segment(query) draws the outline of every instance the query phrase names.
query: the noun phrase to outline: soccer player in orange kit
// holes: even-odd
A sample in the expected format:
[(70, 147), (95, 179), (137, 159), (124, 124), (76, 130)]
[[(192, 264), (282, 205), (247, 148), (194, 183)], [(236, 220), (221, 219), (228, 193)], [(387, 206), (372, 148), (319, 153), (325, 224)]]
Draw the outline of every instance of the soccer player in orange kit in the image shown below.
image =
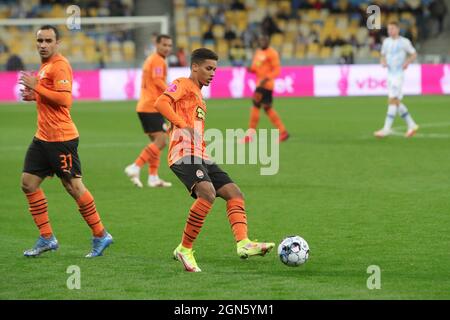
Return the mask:
[(125, 168), (125, 172), (135, 186), (142, 188), (143, 184), (140, 180), (140, 170), (147, 162), (149, 165), (149, 173), (147, 183), (149, 187), (170, 187), (172, 184), (159, 178), (158, 171), (160, 160), (160, 153), (166, 145), (167, 136), (166, 133), (167, 127), (163, 117), (154, 107), (155, 100), (163, 93), (167, 86), (166, 82), (167, 76), (167, 67), (165, 59), (170, 53), (172, 49), (172, 40), (170, 36), (161, 34), (156, 37), (156, 52), (152, 53), (146, 60), (143, 67), (140, 98), (138, 102), (136, 110), (144, 131), (149, 137), (152, 142), (145, 147), (134, 162)]
[(74, 198), (82, 216), (93, 232), (92, 249), (85, 257), (89, 258), (101, 256), (104, 250), (113, 242), (113, 238), (105, 229), (96, 208), (94, 198), (84, 185), (81, 178), (81, 165), (77, 150), (79, 139), (78, 131), (70, 116), (70, 111), (72, 104), (72, 69), (67, 59), (57, 52), (60, 41), (58, 30), (50, 25), (45, 25), (38, 30), (36, 35), (37, 47), (42, 63), (37, 76), (25, 72), (20, 75), (19, 83), (23, 85), (22, 96), (25, 101), (36, 101), (37, 109), (37, 131), (30, 145), (26, 154), (21, 182), (22, 189), (27, 198), (30, 212), (40, 232), (40, 236), (33, 248), (25, 251), (24, 256), (37, 256), (46, 251), (58, 249), (59, 245), (57, 240), (53, 233), (48, 214), (47, 198), (40, 187), (45, 178), (56, 174), (69, 194)]
[(280, 59), (276, 50), (269, 46), (270, 42), (269, 36), (265, 35), (261, 35), (258, 40), (260, 47), (255, 53), (252, 64), (247, 70), (252, 73), (255, 73), (257, 80), (257, 86), (253, 96), (253, 106), (251, 109), (249, 128), (246, 135), (241, 142), (248, 143), (252, 141), (259, 121), (260, 108), (263, 107), (264, 110), (272, 123), (280, 131), (279, 142), (289, 139), (289, 134), (277, 112), (272, 107), (274, 83), (275, 79), (280, 73)]
[(170, 139), (168, 159), (170, 168), (186, 187), (195, 201), (189, 211), (181, 242), (173, 253), (175, 259), (183, 263), (185, 270), (191, 272), (201, 272), (194, 257), (192, 247), (217, 196), (223, 198), (227, 203), (227, 215), (236, 243), (238, 256), (244, 259), (258, 255), (263, 256), (274, 247), (275, 243), (256, 242), (249, 240), (247, 233), (247, 223), (244, 198), (239, 188), (223, 170), (210, 160), (205, 151), (206, 146), (203, 138), (205, 121), (207, 112), (206, 105), (202, 97), (201, 88), (209, 85), (213, 78), (216, 70), (218, 57), (216, 53), (206, 48), (200, 48), (193, 51), (191, 55), (191, 73), (189, 78), (179, 78), (172, 82), (161, 96), (156, 100), (155, 108), (172, 123), (169, 131)]

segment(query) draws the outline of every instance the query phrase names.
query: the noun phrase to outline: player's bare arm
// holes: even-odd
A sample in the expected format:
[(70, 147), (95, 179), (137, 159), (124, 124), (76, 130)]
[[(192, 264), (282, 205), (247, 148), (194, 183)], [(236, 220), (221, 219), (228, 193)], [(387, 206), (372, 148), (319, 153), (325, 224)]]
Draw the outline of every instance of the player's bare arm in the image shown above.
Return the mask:
[(380, 62), (383, 68), (386, 68), (387, 66), (386, 58), (385, 55), (381, 55)]
[(405, 62), (404, 62), (403, 66), (403, 70), (406, 70), (411, 63), (414, 62), (417, 56), (417, 55), (418, 54), (414, 53), (410, 55), (409, 55)]
[(71, 92), (62, 92), (54, 91), (38, 85), (38, 81), (37, 77), (30, 73), (24, 72), (20, 72), (19, 83), (27, 88), (21, 91), (25, 101), (30, 101), (35, 100), (35, 94), (38, 94), (59, 105), (68, 106), (71, 102)]
[(185, 121), (177, 114), (173, 111), (172, 104), (172, 98), (166, 94), (162, 94), (157, 100), (155, 104), (155, 108), (173, 125), (181, 129), (182, 129), (188, 133), (190, 137), (197, 137), (194, 128), (188, 127)]

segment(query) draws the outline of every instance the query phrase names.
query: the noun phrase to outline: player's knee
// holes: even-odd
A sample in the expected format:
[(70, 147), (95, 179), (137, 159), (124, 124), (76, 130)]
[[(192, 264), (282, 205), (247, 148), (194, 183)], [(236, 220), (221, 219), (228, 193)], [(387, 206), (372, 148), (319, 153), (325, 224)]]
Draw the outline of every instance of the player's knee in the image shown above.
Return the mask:
[(74, 189), (72, 185), (69, 181), (62, 179), (61, 181), (63, 185), (67, 192), (71, 195), (73, 195), (74, 191)]
[(150, 135), (152, 141), (160, 150), (164, 149), (167, 143), (166, 134), (163, 132), (157, 132)]
[(204, 199), (210, 203), (214, 203), (216, 196), (216, 192), (212, 184), (210, 183), (201, 183), (196, 186), (195, 191), (197, 198), (201, 198)]
[(258, 109), (261, 108), (261, 102), (254, 99), (252, 100), (253, 106), (254, 106), (258, 108)]
[(244, 194), (238, 189), (235, 194), (234, 198), (238, 198), (244, 200)]
[(81, 181), (77, 181), (76, 179), (72, 179), (68, 180), (69, 179), (61, 179), (62, 183), (67, 192), (75, 199), (77, 199), (84, 193), (86, 189), (82, 183)]
[(263, 105), (264, 110), (266, 113), (273, 107), (271, 105)]
[(211, 192), (204, 193), (200, 196), (198, 196), (198, 198), (202, 198), (206, 200), (207, 201), (212, 204), (212, 202), (213, 204), (216, 198), (216, 194), (215, 191), (213, 191)]
[(38, 188), (39, 187), (27, 181), (23, 180), (21, 182), (21, 188), (24, 193), (32, 193), (36, 191), (37, 191)]
[(164, 134), (156, 140), (157, 147), (161, 150), (165, 148), (167, 144), (167, 142)]
[(398, 106), (400, 103), (400, 101), (396, 98), (392, 98), (390, 99), (389, 100), (389, 104)]
[(236, 199), (240, 199), (244, 200), (244, 195), (241, 191), (237, 185), (233, 184), (234, 186), (235, 187), (230, 190), (230, 198)]

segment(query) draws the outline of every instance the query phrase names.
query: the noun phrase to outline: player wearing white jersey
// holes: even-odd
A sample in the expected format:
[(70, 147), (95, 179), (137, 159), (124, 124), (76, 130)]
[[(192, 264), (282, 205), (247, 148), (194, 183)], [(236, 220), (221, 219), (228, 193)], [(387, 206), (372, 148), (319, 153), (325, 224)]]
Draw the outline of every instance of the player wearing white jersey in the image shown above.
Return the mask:
[(390, 36), (383, 41), (381, 52), (381, 63), (383, 67), (387, 67), (388, 73), (388, 96), (389, 104), (384, 126), (381, 130), (375, 132), (374, 135), (380, 138), (390, 135), (392, 132), (391, 128), (395, 117), (398, 113), (404, 119), (408, 127), (405, 137), (412, 137), (417, 131), (419, 127), (414, 121), (407, 108), (401, 101), (403, 97), (402, 89), (404, 76), (404, 71), (415, 59), (417, 55), (416, 51), (409, 40), (399, 35), (400, 30), (397, 22), (390, 22), (388, 25), (388, 35)]

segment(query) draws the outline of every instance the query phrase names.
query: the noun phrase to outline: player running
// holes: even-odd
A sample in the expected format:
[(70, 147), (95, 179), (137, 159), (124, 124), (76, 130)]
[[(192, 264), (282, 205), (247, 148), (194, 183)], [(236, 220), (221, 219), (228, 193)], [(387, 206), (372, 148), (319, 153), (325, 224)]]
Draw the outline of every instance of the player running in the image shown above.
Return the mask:
[(125, 172), (135, 186), (142, 188), (143, 185), (140, 179), (140, 171), (146, 162), (149, 164), (149, 174), (147, 183), (149, 187), (170, 187), (172, 184), (159, 178), (158, 174), (158, 170), (160, 162), (160, 154), (166, 145), (166, 133), (167, 127), (163, 117), (153, 106), (158, 96), (162, 94), (166, 88), (167, 68), (165, 59), (170, 53), (172, 49), (172, 40), (170, 36), (166, 35), (158, 35), (156, 39), (156, 52), (152, 53), (146, 60), (143, 67), (140, 98), (138, 102), (136, 110), (144, 131), (149, 137), (151, 141), (141, 152), (137, 159), (131, 164), (125, 168)]
[(177, 78), (156, 101), (155, 108), (166, 118), (171, 122), (168, 161), (171, 169), (188, 189), (195, 201), (191, 207), (182, 237), (182, 241), (174, 251), (174, 258), (183, 263), (185, 270), (191, 272), (201, 272), (194, 257), (192, 247), (217, 196), (223, 198), (227, 203), (227, 215), (237, 246), (237, 255), (244, 259), (256, 255), (264, 256), (274, 247), (274, 243), (256, 242), (249, 240), (247, 233), (247, 221), (243, 196), (239, 188), (230, 178), (227, 173), (223, 171), (213, 162), (209, 158), (205, 151), (205, 142), (203, 138), (205, 117), (207, 112), (206, 105), (202, 97), (201, 88), (209, 85), (213, 78), (216, 70), (218, 57), (216, 53), (206, 48), (201, 48), (192, 52), (191, 59), (191, 73), (189, 78)]
[(78, 131), (70, 116), (70, 111), (72, 104), (72, 69), (67, 59), (57, 52), (60, 41), (58, 31), (54, 26), (46, 25), (37, 30), (37, 47), (42, 63), (37, 76), (27, 73), (22, 73), (18, 82), (26, 87), (22, 91), (23, 101), (36, 101), (38, 117), (38, 128), (26, 154), (21, 183), (23, 191), (27, 198), (30, 212), (40, 232), (40, 236), (33, 248), (25, 251), (23, 256), (32, 257), (37, 256), (46, 251), (58, 249), (59, 245), (57, 240), (53, 233), (48, 214), (48, 208), (46, 196), (40, 186), (46, 177), (56, 174), (69, 194), (76, 200), (80, 213), (93, 232), (92, 249), (86, 256), (88, 258), (101, 256), (104, 250), (113, 242), (113, 238), (105, 229), (102, 223), (92, 195), (84, 185), (81, 178), (81, 165), (77, 151), (79, 139)]
[(413, 137), (419, 128), (419, 127), (414, 121), (407, 108), (401, 101), (403, 97), (402, 89), (404, 77), (404, 71), (417, 57), (416, 51), (409, 40), (399, 35), (400, 30), (397, 22), (390, 22), (388, 25), (388, 35), (390, 36), (383, 41), (381, 52), (381, 63), (383, 67), (387, 67), (388, 71), (388, 98), (389, 104), (384, 126), (381, 130), (376, 131), (374, 135), (379, 138), (386, 137), (392, 133), (392, 125), (397, 114), (399, 114), (405, 121), (408, 127), (405, 137)]
[(272, 106), (274, 83), (275, 79), (280, 73), (280, 59), (276, 50), (269, 46), (270, 42), (268, 35), (262, 35), (258, 38), (260, 47), (255, 53), (252, 64), (247, 70), (252, 73), (255, 73), (257, 78), (257, 86), (253, 96), (253, 106), (250, 115), (249, 128), (246, 135), (241, 142), (246, 143), (253, 141), (255, 131), (259, 121), (259, 116), (261, 105), (274, 126), (279, 129), (280, 133), (279, 141), (281, 142), (288, 139), (289, 135), (281, 119)]

